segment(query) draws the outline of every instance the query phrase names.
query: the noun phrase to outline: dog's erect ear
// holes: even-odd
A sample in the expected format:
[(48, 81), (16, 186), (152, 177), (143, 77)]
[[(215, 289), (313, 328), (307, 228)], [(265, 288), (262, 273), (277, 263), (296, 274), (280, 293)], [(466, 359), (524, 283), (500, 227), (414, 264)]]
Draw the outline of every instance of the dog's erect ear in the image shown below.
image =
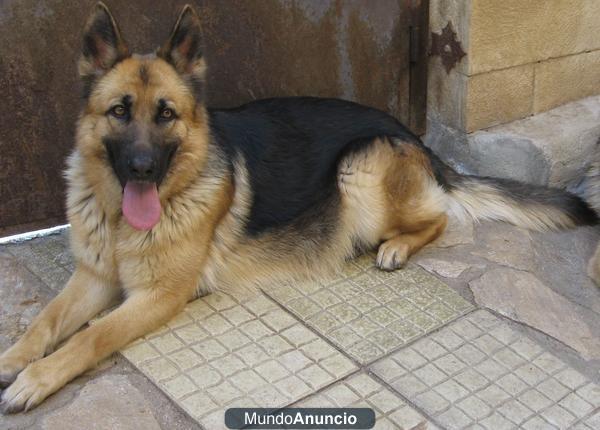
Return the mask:
[(129, 52), (127, 46), (123, 40), (117, 25), (107, 6), (103, 2), (98, 2), (95, 7), (87, 22), (84, 33), (82, 55), (79, 61), (79, 72), (81, 77), (89, 81), (101, 76), (114, 66), (118, 62), (129, 56)]
[(186, 78), (191, 80), (193, 84), (201, 84), (203, 80), (206, 68), (203, 56), (202, 32), (199, 18), (197, 14), (190, 5), (185, 5), (172, 31), (168, 41), (158, 50), (157, 55), (173, 65), (177, 72)]

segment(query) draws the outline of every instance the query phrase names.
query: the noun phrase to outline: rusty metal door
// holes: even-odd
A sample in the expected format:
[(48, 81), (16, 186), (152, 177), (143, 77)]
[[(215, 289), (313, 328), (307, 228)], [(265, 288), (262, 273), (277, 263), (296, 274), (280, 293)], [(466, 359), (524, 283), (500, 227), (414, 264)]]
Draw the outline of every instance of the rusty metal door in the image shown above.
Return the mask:
[[(309, 95), (350, 99), (390, 112), (418, 133), (424, 132), (425, 112), (427, 0), (199, 0), (194, 3), (203, 21), (208, 68), (207, 95), (209, 106), (228, 107), (259, 98), (292, 95)], [(0, 236), (52, 225), (64, 222), (64, 160), (72, 145), (76, 118), (81, 105), (76, 67), (80, 46), (82, 28), (95, 0), (72, 2), (57, 0), (0, 1), (0, 89), (3, 105), (0, 124)], [(141, 52), (153, 50), (166, 38), (179, 10), (186, 1), (159, 2), (150, 0), (107, 1), (133, 51)]]

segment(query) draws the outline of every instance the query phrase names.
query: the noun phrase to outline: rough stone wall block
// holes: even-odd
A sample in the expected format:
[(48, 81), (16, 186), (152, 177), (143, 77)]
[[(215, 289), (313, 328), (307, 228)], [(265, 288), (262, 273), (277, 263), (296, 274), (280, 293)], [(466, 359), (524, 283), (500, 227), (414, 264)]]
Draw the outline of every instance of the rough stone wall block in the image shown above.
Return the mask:
[(566, 186), (578, 180), (583, 173), (593, 153), (598, 150), (596, 143), (600, 135), (600, 95), (573, 102), (531, 117), (468, 134), (444, 125), (434, 120), (429, 121), (425, 143), (444, 159), (460, 171), (481, 175), (512, 178), (530, 183), (558, 186)]

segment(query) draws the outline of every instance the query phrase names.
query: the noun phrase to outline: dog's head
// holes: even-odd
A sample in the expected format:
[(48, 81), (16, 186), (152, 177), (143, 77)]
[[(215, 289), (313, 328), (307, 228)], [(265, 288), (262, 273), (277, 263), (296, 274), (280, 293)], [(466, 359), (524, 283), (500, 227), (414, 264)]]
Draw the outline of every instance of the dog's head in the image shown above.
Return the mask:
[(132, 227), (142, 230), (149, 230), (159, 221), (162, 200), (183, 187), (197, 172), (206, 156), (207, 144), (207, 124), (201, 89), (206, 69), (201, 50), (201, 30), (198, 16), (190, 6), (184, 7), (166, 43), (153, 54), (145, 55), (131, 54), (112, 15), (104, 4), (98, 3), (88, 21), (85, 29), (82, 55), (78, 66), (84, 85), (85, 107), (78, 126), (77, 147), (88, 167), (95, 170), (96, 178), (101, 178), (102, 186), (110, 187), (122, 194), (121, 207), (126, 220)]

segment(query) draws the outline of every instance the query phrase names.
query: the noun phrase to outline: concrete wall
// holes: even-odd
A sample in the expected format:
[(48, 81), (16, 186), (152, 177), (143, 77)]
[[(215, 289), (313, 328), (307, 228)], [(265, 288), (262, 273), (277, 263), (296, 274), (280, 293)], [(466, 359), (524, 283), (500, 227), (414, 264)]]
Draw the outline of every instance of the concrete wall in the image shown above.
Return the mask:
[(454, 129), (468, 133), (515, 120), (549, 110), (565, 103), (600, 93), (600, 0), (430, 0), (430, 32), (440, 34), (449, 23), (466, 55), (449, 72), (439, 56), (431, 57), (429, 69), (428, 112), (431, 119)]

